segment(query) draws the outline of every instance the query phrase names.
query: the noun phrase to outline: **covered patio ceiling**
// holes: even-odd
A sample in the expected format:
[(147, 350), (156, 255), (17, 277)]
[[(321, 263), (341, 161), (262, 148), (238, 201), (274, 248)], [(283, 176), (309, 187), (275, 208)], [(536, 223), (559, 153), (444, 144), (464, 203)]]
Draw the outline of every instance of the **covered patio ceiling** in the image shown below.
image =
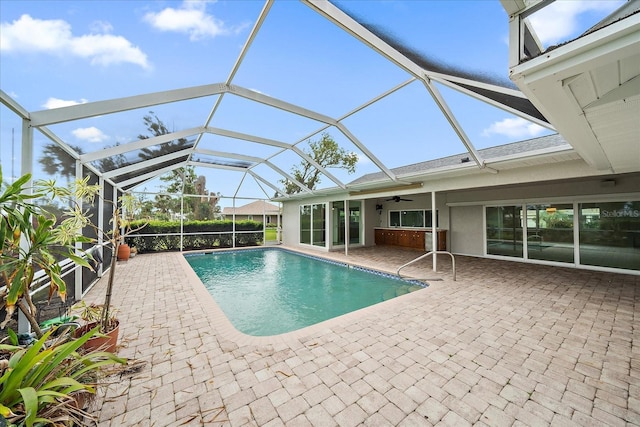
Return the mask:
[[(444, 156), (429, 148), (445, 146), (445, 155), (465, 152), (480, 171), (488, 168), (477, 146), (488, 143), (469, 136), (466, 116), (479, 114), (488, 108), (508, 117), (518, 118), (553, 132), (555, 128), (526, 96), (506, 81), (443, 65), (426, 57), (410, 47), (328, 1), (275, 2), (267, 0), (259, 11), (241, 48), (227, 69), (225, 78), (190, 87), (188, 75), (180, 75), (174, 88), (154, 92), (81, 103), (74, 105), (30, 111), (2, 89), (0, 96), (4, 105), (24, 120), (27, 129), (35, 129), (93, 172), (123, 191), (151, 191), (158, 188), (158, 177), (183, 166), (194, 166), (198, 175), (205, 174), (209, 177), (207, 186), (214, 191), (230, 183), (221, 196), (233, 198), (287, 198), (280, 181), (286, 179), (297, 183), (302, 194), (314, 194), (313, 190), (294, 180), (290, 173), (291, 167), (305, 160), (321, 171), (324, 188), (350, 190), (349, 181), (365, 173), (383, 172), (390, 185), (411, 184), (398, 179), (392, 168)], [(242, 74), (245, 64), (260, 60), (264, 68), (277, 67), (282, 62), (296, 61), (296, 57), (284, 59), (289, 52), (286, 45), (263, 46), (262, 32), (295, 35), (301, 27), (307, 27), (311, 40), (314, 27), (330, 28), (342, 43), (330, 45), (328, 50), (339, 56), (327, 59), (329, 65), (355, 58), (347, 67), (356, 68), (361, 54), (376, 62), (377, 68), (362, 69), (353, 81), (336, 80), (328, 83), (338, 87), (329, 103), (302, 102), (304, 95), (284, 99), (250, 87), (256, 82)], [(77, 147), (66, 136), (72, 126), (102, 126), (111, 118), (122, 123), (151, 109), (173, 130), (166, 135), (124, 140), (100, 147)], [(355, 177), (349, 177), (342, 171), (317, 164), (306, 152), (306, 141), (317, 138), (326, 131), (346, 150), (358, 153), (360, 161)], [(422, 100), (424, 111), (406, 111), (406, 122), (388, 121), (386, 109), (400, 105), (389, 100), (408, 92)], [(418, 124), (417, 139), (390, 140), (386, 129), (406, 127)], [(394, 149), (407, 151), (403, 164), (389, 164), (384, 153)], [(304, 22), (288, 22), (287, 11), (292, 8), (304, 8), (312, 13), (303, 12)], [(464, 98), (474, 101), (474, 109), (451, 107)], [(438, 123), (448, 126), (448, 135), (434, 132)], [(187, 120), (176, 121), (187, 106), (192, 112)], [(317, 83), (310, 74), (305, 87), (312, 87)], [(97, 73), (93, 81), (99, 86), (104, 75)], [(284, 74), (274, 87), (288, 84)], [(285, 136), (273, 128), (294, 130)], [(43, 91), (50, 91), (46, 81), (39, 81)], [(252, 122), (250, 133), (239, 124)], [(139, 154), (145, 150), (154, 154), (145, 158)], [(31, 133), (24, 131), (23, 146)], [(312, 40), (326, 47), (324, 40)], [(379, 141), (387, 138), (386, 148)], [(367, 95), (359, 86), (367, 87)]]

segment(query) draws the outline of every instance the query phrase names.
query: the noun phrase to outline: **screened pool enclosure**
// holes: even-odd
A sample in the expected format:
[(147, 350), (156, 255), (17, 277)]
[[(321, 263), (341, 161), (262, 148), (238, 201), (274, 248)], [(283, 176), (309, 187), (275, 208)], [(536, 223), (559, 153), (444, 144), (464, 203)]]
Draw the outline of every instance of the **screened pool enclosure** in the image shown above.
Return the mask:
[[(518, 87), (509, 80), (509, 71), (529, 61), (533, 66), (547, 47), (536, 46), (529, 17), (547, 6), (547, 2), (452, 3), (449, 10), (431, 13), (429, 2), (407, 2), (402, 8), (383, 2), (275, 1), (256, 2), (177, 3), (170, 7), (156, 2), (147, 10), (132, 9), (130, 14), (113, 15), (108, 2), (76, 3), (77, 8), (107, 29), (82, 34), (81, 24), (48, 17), (35, 3), (9, 2), (2, 4), (3, 50), (0, 96), (2, 175), (9, 184), (26, 173), (64, 185), (89, 176), (89, 183), (100, 185), (102, 198), (113, 201), (128, 193), (141, 202), (135, 218), (163, 222), (141, 230), (137, 244), (150, 250), (175, 250), (256, 244), (281, 240), (280, 214), (272, 224), (258, 213), (252, 224), (222, 214), (260, 199), (281, 206), (294, 200), (300, 213), (299, 241), (312, 246), (363, 244), (364, 206), (359, 203), (377, 193), (392, 197), (397, 189), (412, 187), (425, 194), (432, 190), (396, 173), (398, 167), (463, 153), (465, 165), (493, 177), (498, 174), (482, 156), (482, 149), (510, 144), (515, 137), (501, 132), (499, 124), (520, 126), (550, 136), (566, 118), (554, 109), (541, 109), (546, 100), (534, 98), (543, 91), (528, 90), (521, 74), (511, 75)], [(341, 152), (356, 154), (355, 175), (313, 153), (309, 143), (318, 140), (328, 134)], [(51, 46), (64, 38), (60, 51), (45, 47), (22, 51), (15, 47), (28, 45), (29, 36), (16, 36), (26, 23), (49, 28), (60, 24), (64, 30), (51, 35)], [(431, 209), (394, 210), (391, 217), (399, 225), (430, 227), (434, 223)], [(70, 299), (78, 299), (102, 272), (77, 269), (66, 276)], [(97, 41), (119, 41), (126, 50), (79, 55), (73, 48), (91, 36)], [(477, 25), (480, 15), (484, 25), (500, 27), (511, 42), (498, 46), (467, 30)], [(591, 148), (580, 135), (567, 141), (577, 149), (569, 155), (602, 169), (601, 158), (589, 157)], [(109, 229), (112, 205), (99, 201), (87, 208), (94, 225)], [(162, 16), (199, 16), (198, 26), (177, 29), (162, 25)], [(329, 211), (335, 212), (337, 228), (319, 232)], [(313, 186), (295, 174), (295, 169), (318, 174)], [(633, 172), (627, 165), (612, 164), (609, 171)], [(50, 67), (37, 57), (53, 53)], [(109, 265), (110, 253), (101, 253), (104, 265)], [(376, 180), (353, 180), (376, 173)], [(556, 148), (539, 150), (551, 158)], [(340, 194), (338, 200), (323, 201), (332, 194)]]

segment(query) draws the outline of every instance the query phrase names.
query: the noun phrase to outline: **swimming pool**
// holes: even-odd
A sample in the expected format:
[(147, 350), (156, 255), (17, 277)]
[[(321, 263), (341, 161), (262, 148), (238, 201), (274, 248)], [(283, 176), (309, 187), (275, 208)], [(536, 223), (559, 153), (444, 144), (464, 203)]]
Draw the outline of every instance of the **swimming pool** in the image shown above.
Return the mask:
[(257, 336), (275, 335), (293, 331), (308, 326), (423, 288), (426, 284), (415, 281), (406, 281), (390, 275), (300, 254), (281, 249), (270, 248), (217, 252), (202, 254), (186, 254), (185, 258), (235, 328), (248, 335)]

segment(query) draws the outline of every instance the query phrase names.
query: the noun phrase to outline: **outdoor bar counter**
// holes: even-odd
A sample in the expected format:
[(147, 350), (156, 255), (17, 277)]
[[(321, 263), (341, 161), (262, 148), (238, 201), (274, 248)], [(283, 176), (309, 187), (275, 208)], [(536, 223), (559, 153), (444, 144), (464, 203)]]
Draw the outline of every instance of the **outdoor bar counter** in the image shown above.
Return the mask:
[[(430, 228), (410, 228), (393, 227), (389, 228), (375, 228), (375, 245), (390, 245), (411, 248), (421, 250), (430, 250), (432, 239), (431, 235), (432, 231)], [(446, 250), (446, 230), (442, 229), (436, 229), (437, 250), (442, 251)]]

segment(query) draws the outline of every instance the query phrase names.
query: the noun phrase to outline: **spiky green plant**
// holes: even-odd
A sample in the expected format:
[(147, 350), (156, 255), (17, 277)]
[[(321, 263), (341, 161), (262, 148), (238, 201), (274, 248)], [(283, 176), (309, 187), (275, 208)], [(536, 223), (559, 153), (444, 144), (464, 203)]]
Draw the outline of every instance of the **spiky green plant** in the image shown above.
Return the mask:
[(9, 361), (0, 373), (0, 418), (13, 425), (23, 425), (29, 427), (38, 424), (52, 424), (65, 425), (60, 422), (71, 422), (78, 411), (74, 396), (80, 393), (95, 393), (95, 385), (99, 372), (104, 366), (112, 364), (125, 364), (126, 360), (107, 352), (92, 352), (84, 354), (78, 352), (79, 348), (99, 331), (98, 326), (76, 340), (67, 341), (47, 346), (52, 330), (48, 331), (29, 348), (6, 344), (0, 344), (0, 351), (11, 353)]

